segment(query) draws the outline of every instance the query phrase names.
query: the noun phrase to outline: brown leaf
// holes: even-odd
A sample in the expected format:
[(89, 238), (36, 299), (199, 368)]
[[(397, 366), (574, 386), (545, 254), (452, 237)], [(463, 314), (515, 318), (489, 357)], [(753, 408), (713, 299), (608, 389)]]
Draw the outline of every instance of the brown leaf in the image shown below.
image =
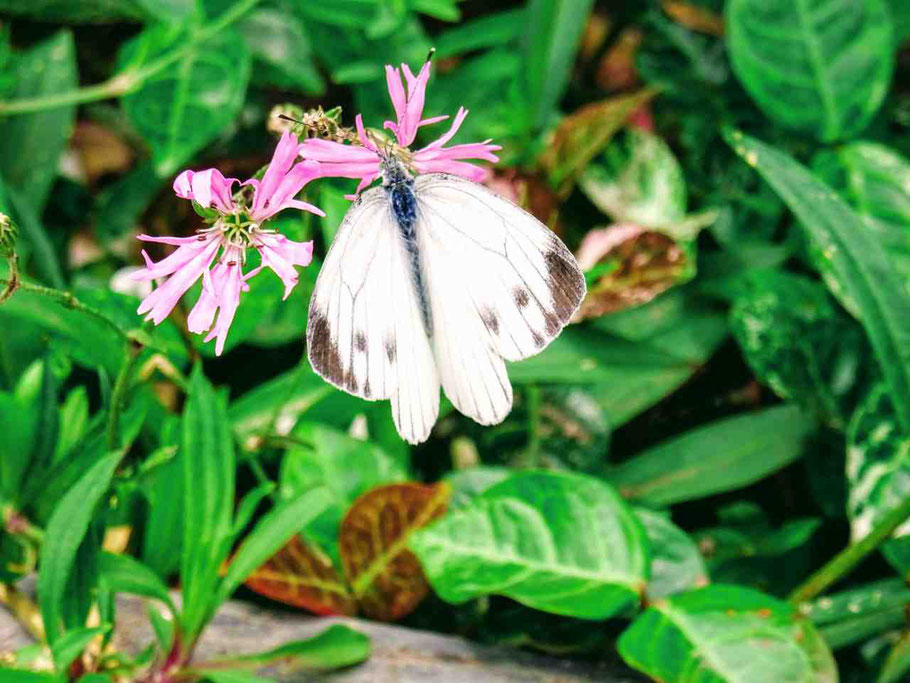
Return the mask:
[(635, 225), (615, 225), (610, 227), (589, 232), (578, 251), (578, 261), (584, 271), (589, 272), (599, 269), (603, 270), (594, 283), (589, 283), (588, 292), (573, 320), (578, 321), (603, 315), (648, 302), (659, 294), (689, 277), (692, 267), (687, 251), (673, 238), (663, 233), (645, 229)]
[(406, 547), (410, 533), (443, 514), (451, 492), (445, 484), (426, 485), (414, 483), (400, 483), (378, 487), (360, 496), (354, 503), (342, 522), (339, 536), (340, 554), (345, 576), (364, 613), (370, 617), (386, 621), (398, 619), (413, 611), (430, 589), (418, 560)]
[(73, 133), (71, 144), (78, 156), (86, 180), (90, 185), (103, 175), (124, 172), (130, 167), (135, 157), (133, 149), (119, 136), (107, 127), (93, 121), (78, 121)]
[(563, 197), (567, 196), (581, 172), (594, 157), (603, 150), (613, 136), (625, 123), (631, 115), (654, 96), (656, 91), (649, 89), (643, 89), (634, 93), (616, 96), (583, 106), (572, 114), (564, 118), (554, 133), (551, 141), (540, 160), (558, 194)]
[(724, 22), (723, 17), (704, 7), (699, 6), (680, 0), (663, 0), (661, 4), (665, 13), (677, 23), (691, 30), (716, 36), (722, 36), (724, 32)]
[(644, 34), (639, 28), (629, 27), (624, 30), (601, 58), (596, 75), (596, 83), (604, 90), (624, 90), (637, 86), (640, 80), (635, 63), (638, 50), (644, 38)]
[(305, 545), (299, 536), (295, 537), (247, 579), (245, 583), (251, 590), (277, 601), (305, 609), (320, 615), (343, 615), (352, 616), (357, 613), (357, 605), (346, 584), (328, 558), (315, 552)]

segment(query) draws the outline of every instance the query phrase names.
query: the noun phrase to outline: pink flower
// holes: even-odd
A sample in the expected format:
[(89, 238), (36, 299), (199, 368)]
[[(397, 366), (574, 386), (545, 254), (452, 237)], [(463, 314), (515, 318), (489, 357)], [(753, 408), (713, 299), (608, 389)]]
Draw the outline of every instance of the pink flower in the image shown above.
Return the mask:
[[(247, 281), (264, 268), (269, 267), (284, 283), (284, 298), (288, 297), (298, 282), (295, 266), (307, 266), (312, 258), (312, 242), (294, 242), (284, 236), (262, 228), (262, 224), (284, 208), (294, 208), (324, 215), (318, 208), (294, 198), (308, 182), (319, 175), (318, 164), (312, 161), (295, 163), (299, 143), (294, 135), (285, 132), (277, 145), (273, 158), (261, 180), (251, 179), (239, 185), (253, 187), (252, 197), (248, 202), (243, 194), (234, 195), (234, 185), (239, 183), (238, 179), (224, 177), (218, 170), (185, 171), (176, 178), (173, 186), (176, 194), (212, 211), (211, 225), (191, 237), (154, 237), (140, 234), (139, 240), (177, 246), (177, 250), (155, 264), (143, 249), (146, 267), (132, 277), (141, 281), (167, 279), (141, 302), (138, 312), (159, 325), (194, 283), (202, 278), (203, 290), (187, 319), (189, 331), (200, 334), (208, 333), (205, 341), (216, 339), (216, 356), (221, 354), (243, 292), (250, 290)], [(248, 248), (256, 249), (261, 257), (261, 266), (243, 273)]]
[(303, 158), (320, 162), (320, 175), (360, 179), (358, 193), (381, 175), (382, 158), (388, 154), (400, 157), (417, 173), (447, 172), (459, 175), (481, 183), (487, 176), (489, 170), (461, 160), (476, 159), (497, 162), (498, 158), (494, 153), (502, 148), (489, 141), (445, 147), (459, 129), (469, 111), (460, 107), (449, 131), (430, 144), (415, 152), (407, 149), (413, 142), (420, 127), (444, 120), (447, 116), (422, 119), (426, 88), (431, 63), (427, 60), (417, 76), (413, 75), (408, 66), (403, 63), (402, 68), (407, 84), (406, 92), (399, 70), (386, 66), (387, 83), (397, 121), (385, 121), (384, 127), (395, 133), (398, 149), (389, 151), (381, 150), (366, 132), (360, 114), (355, 119), (360, 146), (319, 139), (307, 139), (300, 145), (300, 153)]

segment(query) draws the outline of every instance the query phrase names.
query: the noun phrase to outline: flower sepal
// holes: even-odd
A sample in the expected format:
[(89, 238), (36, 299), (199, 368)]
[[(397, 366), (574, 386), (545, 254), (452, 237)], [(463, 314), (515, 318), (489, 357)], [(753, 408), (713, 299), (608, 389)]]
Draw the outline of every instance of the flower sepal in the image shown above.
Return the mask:
[(205, 207), (194, 199), (193, 198), (192, 205), (195, 213), (208, 222), (217, 220), (222, 214), (215, 206)]

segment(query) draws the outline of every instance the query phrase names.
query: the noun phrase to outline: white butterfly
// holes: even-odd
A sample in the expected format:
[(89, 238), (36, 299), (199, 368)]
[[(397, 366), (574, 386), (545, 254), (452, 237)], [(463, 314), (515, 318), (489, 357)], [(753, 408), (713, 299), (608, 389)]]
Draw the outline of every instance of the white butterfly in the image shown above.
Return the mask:
[(318, 374), (336, 387), (367, 400), (390, 399), (396, 429), (412, 445), (426, 440), (439, 414), (439, 385), (457, 410), (484, 425), (498, 424), (510, 413), (513, 396), (504, 361), (516, 361), (537, 354), (558, 335), (581, 303), (586, 291), (584, 278), (572, 254), (550, 230), (520, 207), (471, 180), (440, 172), (411, 177), (400, 163), (388, 157), (383, 160), (383, 185), (364, 192), (352, 205), (340, 227), (319, 274), (310, 303), (307, 336), (309, 362)]

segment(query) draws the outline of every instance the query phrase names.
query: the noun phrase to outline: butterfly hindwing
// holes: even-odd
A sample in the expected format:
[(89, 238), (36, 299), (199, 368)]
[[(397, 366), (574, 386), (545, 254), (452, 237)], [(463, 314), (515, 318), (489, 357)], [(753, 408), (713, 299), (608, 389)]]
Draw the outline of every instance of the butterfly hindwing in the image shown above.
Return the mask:
[(417, 443), (426, 439), (438, 415), (439, 383), (431, 348), (422, 321), (398, 231), (384, 190), (376, 188), (365, 193), (352, 205), (340, 227), (319, 274), (310, 304), (307, 334), (308, 358), (316, 372), (336, 387), (369, 400), (390, 399), (396, 428), (408, 442)]
[(570, 252), (554, 234), (529, 213), (477, 183), (447, 174), (429, 174), (417, 177), (418, 225), (421, 252), (433, 308), (433, 347), (444, 391), (459, 411), (486, 425), (500, 422), (511, 409), (512, 393), (503, 360), (519, 360), (540, 352), (559, 333), (577, 309), (585, 293), (584, 278)]

